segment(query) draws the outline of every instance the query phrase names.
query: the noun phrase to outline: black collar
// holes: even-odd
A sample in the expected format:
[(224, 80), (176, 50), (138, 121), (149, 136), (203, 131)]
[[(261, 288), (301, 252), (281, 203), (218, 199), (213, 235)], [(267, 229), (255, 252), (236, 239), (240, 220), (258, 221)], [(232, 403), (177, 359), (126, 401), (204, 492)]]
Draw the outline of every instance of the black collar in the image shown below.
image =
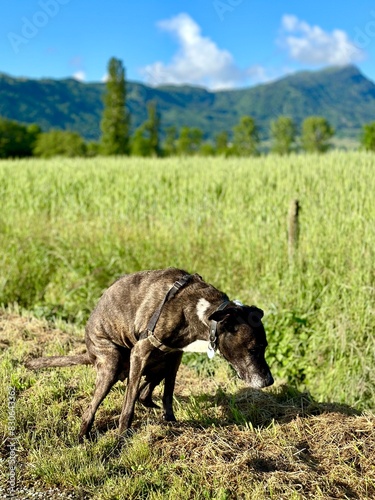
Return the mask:
[[(218, 322), (214, 320), (211, 320), (210, 325), (209, 341), (208, 346), (207, 355), (211, 360), (214, 356), (218, 346), (217, 345), (217, 339), (218, 341), (217, 332), (217, 326)], [(214, 312), (222, 310), (226, 308), (227, 306), (231, 301), (227, 300), (225, 300), (220, 304)]]

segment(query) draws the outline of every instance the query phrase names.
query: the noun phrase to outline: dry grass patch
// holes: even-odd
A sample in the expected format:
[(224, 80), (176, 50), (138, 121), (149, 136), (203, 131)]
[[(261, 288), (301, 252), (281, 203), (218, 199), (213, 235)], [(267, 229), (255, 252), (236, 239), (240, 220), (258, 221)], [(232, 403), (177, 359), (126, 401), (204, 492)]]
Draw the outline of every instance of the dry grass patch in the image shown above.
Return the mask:
[(187, 468), (192, 473), (200, 468), (204, 469), (206, 480), (212, 483), (215, 478), (220, 478), (221, 485), (226, 485), (226, 490), (235, 496), (246, 498), (246, 491), (250, 492), (262, 484), (263, 496), (258, 493), (258, 498), (295, 498), (372, 498), (375, 493), (375, 469), (374, 465), (375, 449), (374, 427), (375, 419), (369, 416), (349, 416), (338, 413), (323, 413), (322, 415), (303, 418), (297, 417), (288, 423), (282, 424), (275, 422), (267, 428), (248, 430), (235, 425), (200, 429), (182, 426), (178, 429), (172, 429), (151, 433), (149, 437), (152, 448), (158, 451), (162, 459), (174, 462), (176, 469), (183, 473)]
[[(52, 325), (43, 320), (3, 312), (0, 316), (0, 330), (2, 399), (6, 398), (8, 387), (14, 385), (16, 389), (17, 449), (17, 498), (58, 498), (58, 494), (75, 499), (218, 499), (329, 499), (333, 498), (370, 500), (375, 497), (375, 417), (372, 413), (361, 414), (349, 406), (330, 403), (317, 403), (307, 394), (286, 386), (278, 386), (265, 391), (250, 390), (234, 379), (225, 362), (216, 358), (213, 364), (206, 364), (187, 358), (189, 364), (181, 366), (176, 387), (176, 425), (161, 422), (160, 411), (151, 411), (137, 405), (133, 435), (119, 443), (116, 433), (124, 391), (122, 384), (117, 384), (101, 407), (95, 425), (97, 440), (78, 445), (77, 436), (82, 410), (90, 400), (94, 377), (94, 371), (89, 367), (42, 371), (36, 374), (28, 372), (21, 363), (30, 355), (78, 352), (83, 348), (81, 331), (67, 325)], [(0, 496), (6, 493), (9, 483), (7, 409), (2, 407), (0, 421), (2, 440), (1, 453)], [(154, 398), (160, 402), (160, 389)]]

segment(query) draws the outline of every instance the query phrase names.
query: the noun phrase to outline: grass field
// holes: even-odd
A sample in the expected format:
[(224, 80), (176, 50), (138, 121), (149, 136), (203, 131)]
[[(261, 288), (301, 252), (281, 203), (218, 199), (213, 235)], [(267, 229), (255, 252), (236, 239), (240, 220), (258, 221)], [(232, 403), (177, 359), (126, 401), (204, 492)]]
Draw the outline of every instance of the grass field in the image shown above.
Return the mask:
[[(12, 387), (16, 397), (18, 486), (43, 490), (50, 488), (76, 495), (70, 498), (260, 498), (372, 498), (375, 494), (375, 445), (373, 408), (375, 403), (375, 317), (374, 312), (375, 270), (375, 157), (367, 153), (333, 153), (321, 156), (262, 157), (255, 159), (212, 159), (194, 158), (161, 160), (121, 159), (1, 161), (0, 166), (0, 302), (5, 309), (1, 317), (1, 400), (6, 401)], [(96, 428), (100, 438), (94, 443), (76, 444), (81, 411), (90, 398), (94, 375), (89, 367), (30, 373), (21, 364), (29, 355), (66, 353), (82, 348), (82, 327), (103, 289), (122, 273), (174, 265), (199, 274), (232, 297), (263, 308), (269, 343), (267, 355), (277, 386), (259, 393), (245, 389), (221, 359), (212, 363), (199, 356), (188, 356), (180, 373), (175, 403), (180, 424), (161, 427), (158, 413), (137, 408), (135, 423), (136, 434), (119, 449), (115, 432), (124, 389), (117, 385), (99, 413)], [(301, 203), (301, 231), (298, 251), (292, 263), (287, 252), (287, 213), (293, 197)], [(8, 478), (8, 409), (2, 407), (2, 486), (6, 489)]]

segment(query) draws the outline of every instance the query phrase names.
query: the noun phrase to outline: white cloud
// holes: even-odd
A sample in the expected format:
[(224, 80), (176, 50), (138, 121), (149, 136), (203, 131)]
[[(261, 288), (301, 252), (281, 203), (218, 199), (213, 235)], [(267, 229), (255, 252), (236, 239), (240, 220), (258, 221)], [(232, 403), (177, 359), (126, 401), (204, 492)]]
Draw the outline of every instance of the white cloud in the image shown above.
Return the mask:
[(86, 73), (84, 71), (80, 70), (81, 71), (78, 71), (73, 74), (73, 78), (77, 80), (82, 82), (85, 81), (86, 77)]
[(364, 52), (354, 45), (345, 31), (336, 29), (331, 32), (327, 32), (318, 26), (312, 26), (293, 15), (284, 15), (282, 19), (282, 34), (281, 43), (288, 51), (291, 58), (303, 64), (316, 65), (326, 64), (331, 65), (345, 65), (359, 61), (364, 58)]
[(231, 53), (225, 49), (221, 49), (209, 38), (202, 35), (200, 26), (187, 14), (182, 13), (172, 18), (159, 22), (158, 26), (164, 31), (170, 33), (177, 38), (178, 48), (169, 65), (159, 61), (144, 67), (141, 71), (148, 84), (157, 85), (168, 83), (178, 84), (187, 83), (204, 86), (213, 89), (233, 88), (248, 83), (257, 83), (268, 80), (264, 68), (257, 66), (252, 68), (242, 69), (237, 66)]

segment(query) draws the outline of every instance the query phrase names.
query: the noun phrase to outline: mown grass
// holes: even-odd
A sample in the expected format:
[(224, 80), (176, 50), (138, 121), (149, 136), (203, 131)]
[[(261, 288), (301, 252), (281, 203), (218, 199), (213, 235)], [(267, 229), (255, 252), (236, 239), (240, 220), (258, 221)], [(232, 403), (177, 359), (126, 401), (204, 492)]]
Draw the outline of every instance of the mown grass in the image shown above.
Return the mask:
[[(2, 161), (0, 165), (0, 302), (9, 311), (26, 310), (33, 316), (51, 322), (38, 324), (34, 333), (29, 320), (5, 317), (1, 385), (5, 401), (9, 385), (17, 390), (18, 450), (24, 484), (55, 487), (96, 498), (180, 498), (224, 498), (357, 498), (371, 498), (374, 471), (368, 454), (373, 452), (372, 417), (346, 416), (352, 412), (374, 408), (375, 342), (374, 333), (375, 248), (374, 157), (368, 153), (333, 153), (322, 156), (270, 157), (253, 159), (119, 159)], [(117, 385), (103, 406), (96, 422), (99, 441), (79, 446), (76, 442), (81, 412), (89, 400), (94, 379), (90, 368), (54, 370), (34, 375), (21, 366), (28, 355), (65, 353), (83, 349), (81, 328), (103, 289), (122, 273), (176, 265), (199, 274), (234, 298), (263, 307), (269, 343), (267, 358), (278, 383), (288, 383), (287, 389), (277, 389), (260, 396), (239, 387), (224, 363), (210, 364), (201, 357), (187, 357), (177, 396), (177, 415), (182, 423), (176, 427), (160, 426), (158, 414), (138, 408), (137, 432), (119, 451), (115, 433), (124, 389)], [(288, 260), (286, 219), (291, 198), (298, 198), (302, 207), (300, 244), (294, 263)], [(52, 324), (69, 333), (49, 336)], [(1, 417), (6, 438), (6, 407)], [(174, 455), (172, 447), (185, 449), (181, 456)], [(27, 326), (14, 329), (11, 325), (24, 321)]]
[[(125, 389), (120, 383), (115, 386), (98, 411), (95, 426), (95, 440), (80, 445), (77, 438), (82, 410), (89, 403), (95, 376), (91, 367), (79, 367), (45, 371), (35, 374), (26, 370), (22, 364), (25, 357), (43, 352), (81, 352), (83, 345), (81, 331), (60, 323), (62, 330), (42, 320), (3, 312), (0, 316), (0, 339), (3, 352), (0, 375), (2, 400), (6, 401), (9, 384), (16, 389), (16, 437), (17, 493), (12, 497), (21, 500), (28, 498), (121, 499), (261, 499), (345, 498), (372, 499), (375, 493), (375, 416), (370, 413), (362, 414), (346, 405), (318, 403), (306, 393), (281, 385), (266, 391), (249, 390), (232, 376), (225, 361), (215, 358), (215, 364), (183, 365), (178, 375), (175, 404), (177, 423), (169, 424), (162, 423), (160, 410), (148, 410), (137, 404), (133, 435), (119, 442), (116, 431)], [(0, 496), (8, 490), (7, 405), (2, 405), (0, 412), (0, 432), (2, 437), (0, 485)], [(160, 404), (160, 390), (156, 390), (156, 401)]]

